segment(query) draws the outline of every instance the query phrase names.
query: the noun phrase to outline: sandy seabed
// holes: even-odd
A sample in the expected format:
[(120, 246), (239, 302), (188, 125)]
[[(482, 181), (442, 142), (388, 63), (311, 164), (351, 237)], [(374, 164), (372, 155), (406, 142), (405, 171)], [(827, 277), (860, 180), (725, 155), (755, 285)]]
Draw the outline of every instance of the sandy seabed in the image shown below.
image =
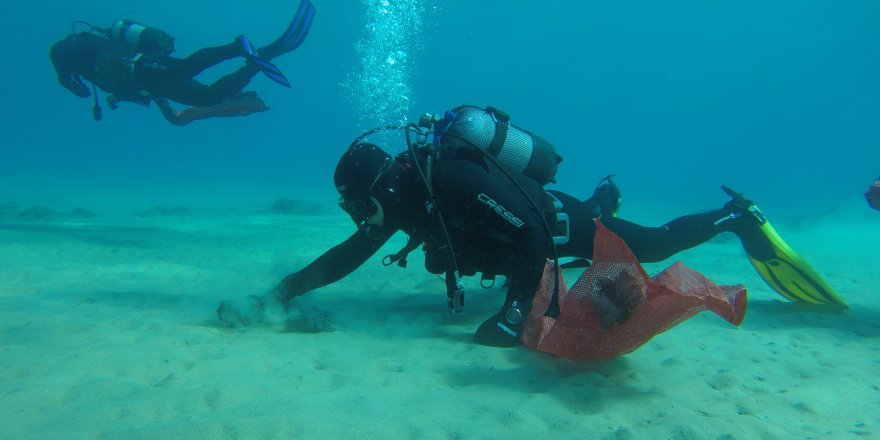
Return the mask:
[[(537, 439), (864, 439), (880, 437), (880, 215), (839, 215), (792, 227), (776, 224), (783, 236), (821, 271), (851, 307), (845, 314), (805, 308), (782, 300), (757, 278), (736, 239), (722, 237), (675, 257), (721, 284), (744, 283), (749, 289), (749, 312), (739, 329), (706, 312), (660, 335), (634, 353), (606, 362), (578, 363), (526, 349), (496, 349), (473, 344), (472, 331), (498, 308), (504, 297), (500, 288), (481, 289), (475, 279), (469, 282), (465, 314), (453, 317), (447, 315), (443, 282), (422, 270), (420, 252), (413, 252), (408, 270), (380, 265), (381, 256), (397, 251), (404, 239), (398, 236), (351, 277), (297, 299), (294, 312), (321, 325), (288, 326), (270, 325), (238, 330), (219, 327), (215, 314), (218, 301), (261, 293), (351, 233), (353, 225), (344, 215), (280, 215), (235, 209), (226, 211), (200, 211), (26, 220), (10, 217), (0, 221), (0, 421), (4, 439)], [(652, 275), (676, 259), (646, 267)], [(565, 276), (572, 281), (579, 273), (571, 269)]]

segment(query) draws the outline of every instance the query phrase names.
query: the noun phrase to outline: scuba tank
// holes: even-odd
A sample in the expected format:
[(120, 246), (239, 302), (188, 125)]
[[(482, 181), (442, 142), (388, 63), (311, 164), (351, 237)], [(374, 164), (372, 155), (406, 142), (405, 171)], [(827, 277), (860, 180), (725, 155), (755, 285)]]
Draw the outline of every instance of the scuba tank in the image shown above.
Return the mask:
[(71, 23), (72, 33), (77, 34), (77, 25), (84, 25), (88, 27), (90, 33), (100, 35), (110, 40), (125, 43), (134, 46), (135, 50), (139, 52), (160, 53), (165, 55), (169, 55), (175, 51), (174, 44), (175, 38), (165, 31), (155, 28), (142, 25), (134, 21), (126, 19), (121, 19), (113, 23), (110, 28), (102, 28), (82, 20), (76, 20)]
[(122, 19), (115, 22), (106, 32), (107, 39), (128, 43), (136, 47), (138, 52), (147, 52), (160, 53), (165, 55), (169, 55), (174, 52), (174, 37), (166, 32), (159, 29), (142, 25), (134, 21), (126, 19)]
[[(416, 145), (426, 145), (430, 142), (435, 147), (439, 158), (453, 156), (455, 151), (461, 148), (477, 150), (505, 174), (513, 191), (520, 193), (541, 217), (546, 218), (548, 211), (552, 212), (556, 222), (553, 226), (547, 225), (548, 233), (557, 245), (567, 244), (570, 238), (570, 219), (566, 213), (561, 212), (562, 203), (541, 187), (554, 183), (558, 165), (562, 160), (551, 143), (537, 135), (510, 123), (510, 115), (490, 105), (485, 108), (469, 105), (462, 105), (446, 112), (443, 116), (426, 114), (421, 117), (417, 129), (420, 134), (416, 141)], [(426, 134), (433, 132), (433, 139), (429, 141)], [(520, 183), (515, 175), (527, 178)], [(530, 186), (527, 181), (533, 182)]]
[[(561, 202), (549, 200), (553, 197), (542, 190), (544, 185), (555, 181), (557, 167), (562, 159), (548, 141), (510, 123), (510, 116), (494, 107), (483, 108), (466, 105), (447, 111), (444, 115), (424, 114), (417, 124), (411, 123), (405, 126), (392, 125), (374, 128), (363, 133), (349, 145), (350, 150), (374, 133), (386, 130), (404, 130), (408, 150), (398, 156), (398, 160), (410, 163), (425, 184), (427, 198), (424, 203), (426, 213), (436, 221), (441, 231), (439, 246), (432, 248), (435, 254), (427, 255), (431, 250), (426, 247), (426, 268), (431, 273), (446, 272), (447, 297), (450, 314), (461, 312), (464, 302), (464, 291), (460, 271), (444, 217), (437, 207), (431, 178), (433, 167), (453, 156), (458, 149), (463, 148), (478, 151), (510, 180), (511, 186), (521, 193), (542, 220), (546, 232), (552, 239), (552, 260), (558, 261), (555, 245), (567, 244), (569, 237), (569, 219), (565, 213), (556, 212), (561, 206)], [(381, 262), (387, 266), (395, 263), (404, 268), (406, 264), (406, 255), (422, 243), (420, 239), (411, 237), (405, 247), (397, 253), (385, 256)], [(558, 312), (557, 294), (560, 275), (555, 271), (554, 299), (548, 309), (549, 314)], [(546, 210), (549, 206), (554, 212), (555, 224), (551, 227)], [(491, 279), (495, 274), (484, 274), (484, 280)], [(528, 179), (518, 179), (519, 175)]]
[(463, 147), (476, 148), (491, 156), (511, 171), (527, 176), (537, 182), (542, 186), (555, 181), (557, 166), (563, 160), (548, 141), (511, 123), (509, 114), (490, 106), (484, 109), (476, 106), (464, 105), (447, 112), (443, 118), (435, 118), (434, 129), (440, 132), (439, 144), (435, 138), (435, 144), (455, 149)]

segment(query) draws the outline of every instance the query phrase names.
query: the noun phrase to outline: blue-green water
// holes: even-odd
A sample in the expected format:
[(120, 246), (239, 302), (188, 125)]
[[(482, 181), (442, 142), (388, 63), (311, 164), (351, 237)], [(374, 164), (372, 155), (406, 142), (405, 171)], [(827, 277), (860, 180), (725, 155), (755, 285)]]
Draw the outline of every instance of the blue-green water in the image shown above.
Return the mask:
[[(76, 98), (58, 85), (47, 55), (50, 44), (66, 36), (74, 19), (106, 25), (123, 16), (172, 32), (180, 55), (245, 34), (259, 45), (272, 40), (286, 25), (297, 0), (216, 1), (10, 1), (6, 2), (0, 156), (0, 422), (14, 438), (499, 438), (708, 439), (871, 438), (877, 433), (878, 223), (861, 194), (880, 171), (880, 5), (874, 1), (477, 1), (313, 0), (319, 12), (307, 42), (297, 51), (276, 60), (294, 84), (288, 91), (259, 76), (249, 86), (266, 100), (272, 111), (241, 118), (201, 121), (182, 128), (170, 126), (156, 109), (125, 105), (92, 122), (91, 101)], [(347, 279), (298, 299), (290, 313), (326, 319), (330, 327), (315, 333), (264, 326), (236, 332), (217, 326), (217, 301), (261, 293), (352, 232), (346, 216), (277, 216), (261, 213), (279, 194), (306, 198), (335, 210), (331, 177), (337, 158), (353, 138), (372, 126), (416, 120), (423, 112), (439, 113), (463, 103), (498, 106), (512, 115), (513, 122), (550, 140), (564, 157), (557, 187), (586, 197), (601, 177), (615, 172), (624, 193), (622, 217), (654, 224), (683, 213), (717, 207), (727, 200), (717, 186), (730, 185), (757, 201), (786, 239), (811, 261), (852, 308), (846, 313), (826, 313), (785, 302), (758, 278), (733, 237), (722, 238), (674, 256), (722, 284), (744, 283), (749, 289), (748, 316), (738, 329), (704, 313), (658, 336), (635, 352), (604, 363), (576, 363), (527, 349), (499, 350), (472, 343), (472, 332), (504, 300), (501, 286), (485, 291), (469, 278), (467, 313), (448, 318), (442, 282), (422, 271), (419, 251), (406, 271), (380, 266), (381, 252)], [(97, 211), (99, 217), (73, 216), (22, 218), (18, 210), (32, 205)], [(206, 72), (206, 82), (239, 67), (235, 60)], [(654, 274), (672, 261), (646, 266)]]
[[(165, 29), (175, 36), (179, 55), (244, 34), (261, 44), (281, 32), (296, 6), (292, 1), (214, 2), (57, 1), (33, 2), (14, 0), (6, 4), (3, 130), (0, 177), (8, 186), (133, 183), (255, 185), (328, 188), (335, 159), (352, 138), (372, 125), (415, 119), (424, 112), (440, 112), (462, 103), (500, 106), (513, 116), (513, 121), (548, 138), (566, 159), (559, 172), (560, 188), (586, 195), (603, 175), (617, 173), (627, 204), (649, 203), (706, 209), (725, 200), (717, 186), (723, 182), (745, 192), (776, 215), (815, 214), (858, 203), (864, 188), (880, 171), (880, 58), (880, 4), (872, 1), (682, 2), (625, 1), (621, 2), (397, 1), (314, 1), (319, 12), (309, 39), (301, 49), (277, 61), (295, 85), (288, 91), (258, 76), (249, 88), (259, 92), (273, 110), (246, 118), (201, 122), (182, 128), (168, 125), (155, 110), (125, 104), (115, 112), (105, 108), (105, 121), (92, 122), (89, 100), (75, 98), (56, 83), (47, 55), (49, 45), (68, 34), (71, 20), (82, 19), (104, 26), (123, 16)], [(207, 72), (208, 81), (237, 67), (234, 61)]]

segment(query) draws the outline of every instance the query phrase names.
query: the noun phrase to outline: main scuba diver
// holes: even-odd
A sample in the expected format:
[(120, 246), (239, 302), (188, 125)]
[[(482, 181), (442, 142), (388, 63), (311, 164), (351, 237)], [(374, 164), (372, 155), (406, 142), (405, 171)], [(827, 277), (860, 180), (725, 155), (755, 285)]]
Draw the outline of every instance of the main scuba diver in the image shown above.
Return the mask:
[[(218, 116), (239, 116), (269, 109), (253, 92), (241, 93), (255, 74), (262, 72), (269, 78), (283, 86), (290, 87), (290, 83), (278, 67), (271, 62), (274, 58), (297, 49), (308, 35), (316, 10), (309, 0), (303, 0), (284, 34), (272, 43), (258, 49), (244, 36), (237, 37), (234, 42), (222, 46), (203, 48), (183, 59), (170, 56), (174, 51), (174, 38), (166, 32), (128, 20), (119, 20), (106, 30), (81, 21), (74, 22), (74, 33), (50, 47), (50, 56), (60, 84), (78, 97), (87, 98), (94, 94), (93, 118), (101, 121), (102, 113), (97, 94), (98, 88), (108, 93), (107, 102), (113, 110), (121, 100), (147, 106), (154, 101), (166, 119), (174, 125), (185, 125), (194, 120)], [(203, 84), (193, 78), (203, 71), (224, 61), (240, 57), (246, 60), (244, 66), (209, 85)], [(169, 100), (191, 107), (183, 111), (174, 110)], [(76, 24), (86, 24), (90, 31), (76, 33)]]
[[(382, 247), (396, 231), (403, 231), (410, 237), (403, 251), (385, 257), (383, 265), (404, 261), (408, 252), (423, 245), (427, 271), (446, 275), (449, 311), (460, 312), (464, 300), (459, 275), (506, 276), (507, 296), (499, 312), (484, 322), (474, 334), (475, 341), (487, 346), (516, 346), (548, 259), (569, 256), (591, 259), (597, 219), (625, 241), (640, 262), (657, 262), (705, 242), (722, 232), (738, 234), (760, 274), (763, 266), (771, 267), (769, 277), (781, 278), (771, 285), (792, 300), (844, 305), (805, 262), (792, 260), (794, 252), (779, 252), (785, 242), (771, 238), (772, 228), (754, 204), (729, 188), (721, 187), (733, 198), (721, 208), (677, 218), (659, 227), (645, 227), (617, 217), (619, 191), (609, 177), (602, 182), (590, 199), (583, 201), (561, 191), (547, 191), (542, 187), (553, 180), (560, 159), (547, 141), (510, 123), (507, 115), (498, 109), (461, 106), (440, 117), (426, 115), (419, 124), (406, 128), (408, 149), (394, 158), (378, 146), (362, 141), (371, 131), (356, 139), (339, 160), (334, 176), (341, 207), (358, 226), (355, 232), (302, 269), (286, 276), (276, 287), (263, 295), (221, 302), (217, 312), (221, 323), (232, 328), (261, 322), (266, 307), (286, 306), (293, 298), (339, 280), (355, 270)], [(629, 298), (610, 298), (602, 322), (624, 321), (634, 305)], [(776, 267), (788, 265), (797, 270), (780, 272)], [(818, 292), (797, 285), (819, 285)], [(433, 142), (427, 140), (433, 132)]]

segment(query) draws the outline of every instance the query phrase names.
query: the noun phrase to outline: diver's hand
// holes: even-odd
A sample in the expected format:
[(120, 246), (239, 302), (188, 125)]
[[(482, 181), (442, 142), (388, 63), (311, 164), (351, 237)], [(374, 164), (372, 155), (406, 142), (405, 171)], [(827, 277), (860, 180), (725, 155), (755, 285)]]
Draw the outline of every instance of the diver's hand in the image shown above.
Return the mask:
[(218, 320), (222, 326), (236, 329), (262, 325), (267, 323), (284, 321), (285, 307), (278, 299), (276, 290), (272, 290), (261, 296), (253, 295), (241, 299), (223, 301), (218, 305), (217, 312)]
[(78, 76), (74, 75), (68, 75), (64, 77), (59, 77), (59, 81), (63, 87), (67, 88), (71, 92), (78, 97), (83, 98), (87, 98), (91, 96), (91, 92), (88, 87), (84, 84), (82, 79)]

